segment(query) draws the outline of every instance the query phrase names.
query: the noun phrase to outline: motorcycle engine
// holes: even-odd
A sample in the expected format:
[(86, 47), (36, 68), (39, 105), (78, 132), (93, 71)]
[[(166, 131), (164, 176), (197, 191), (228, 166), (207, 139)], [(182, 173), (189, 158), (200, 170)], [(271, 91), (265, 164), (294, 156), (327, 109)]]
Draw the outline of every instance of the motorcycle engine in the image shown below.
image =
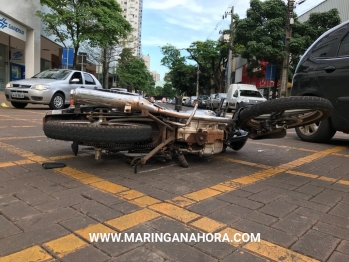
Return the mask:
[(188, 152), (197, 153), (200, 155), (210, 155), (222, 152), (223, 148), (224, 134), (225, 136), (224, 125), (222, 127), (221, 124), (205, 121), (201, 121), (193, 120), (188, 126), (184, 127), (178, 129), (177, 137), (177, 141), (186, 143)]

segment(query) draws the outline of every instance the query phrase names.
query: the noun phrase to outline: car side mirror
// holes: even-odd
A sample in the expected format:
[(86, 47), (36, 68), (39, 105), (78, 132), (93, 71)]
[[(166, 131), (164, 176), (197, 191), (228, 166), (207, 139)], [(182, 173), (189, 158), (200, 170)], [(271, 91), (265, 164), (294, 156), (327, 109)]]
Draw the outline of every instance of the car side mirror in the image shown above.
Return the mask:
[(71, 80), (70, 83), (71, 83), (75, 84), (80, 82), (81, 81), (77, 78), (75, 78)]

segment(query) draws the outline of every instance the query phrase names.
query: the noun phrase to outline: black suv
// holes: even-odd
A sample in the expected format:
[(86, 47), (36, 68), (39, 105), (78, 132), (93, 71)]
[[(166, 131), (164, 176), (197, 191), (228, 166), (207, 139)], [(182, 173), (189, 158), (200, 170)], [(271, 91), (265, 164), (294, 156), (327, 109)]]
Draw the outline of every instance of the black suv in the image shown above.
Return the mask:
[(291, 96), (315, 96), (327, 98), (334, 105), (334, 110), (330, 118), (314, 124), (297, 128), (296, 129), (297, 134), (302, 140), (310, 142), (325, 142), (332, 138), (338, 130), (349, 134), (349, 20), (331, 29), (318, 38), (308, 49), (303, 56), (297, 66), (293, 80)]

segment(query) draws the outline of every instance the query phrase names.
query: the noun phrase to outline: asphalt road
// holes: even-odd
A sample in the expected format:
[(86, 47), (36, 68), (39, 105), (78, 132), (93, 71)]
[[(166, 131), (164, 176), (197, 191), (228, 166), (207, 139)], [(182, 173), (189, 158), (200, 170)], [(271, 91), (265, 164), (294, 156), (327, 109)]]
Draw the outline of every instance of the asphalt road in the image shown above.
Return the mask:
[[(42, 118), (49, 107), (29, 105), (26, 109), (15, 109), (4, 100), (4, 94), (0, 92), (0, 221), (0, 261), (45, 261), (51, 259), (58, 261), (256, 261), (349, 261), (349, 140), (347, 135), (339, 133), (327, 144), (302, 143), (292, 129), (284, 139), (249, 141), (244, 148), (237, 152), (229, 149), (226, 153), (209, 157), (187, 156), (190, 167), (181, 169), (175, 161), (160, 162), (152, 159), (135, 174), (121, 154), (106, 155), (102, 162), (95, 162), (93, 151), (82, 149), (77, 156), (73, 156), (69, 143), (47, 139), (42, 132)], [(232, 240), (235, 233), (260, 233), (261, 241), (256, 243), (238, 241), (219, 243), (196, 241), (177, 243), (165, 243), (148, 241), (109, 243), (90, 243), (89, 233), (100, 232), (139, 233), (227, 233)], [(41, 163), (52, 161), (64, 162), (68, 167), (58, 169), (43, 169)]]

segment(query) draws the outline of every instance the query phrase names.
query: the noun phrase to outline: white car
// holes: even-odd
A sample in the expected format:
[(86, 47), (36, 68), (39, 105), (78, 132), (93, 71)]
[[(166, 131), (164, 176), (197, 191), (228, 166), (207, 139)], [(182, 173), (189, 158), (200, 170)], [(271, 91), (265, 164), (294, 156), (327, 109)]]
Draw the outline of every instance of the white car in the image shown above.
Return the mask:
[(241, 107), (247, 107), (259, 103), (267, 101), (258, 90), (255, 85), (241, 84), (233, 84), (229, 86), (227, 98), (228, 107), (228, 111), (229, 110), (235, 111)]
[(93, 75), (86, 72), (66, 69), (48, 69), (28, 79), (24, 79), (10, 82), (6, 85), (5, 92), (6, 99), (11, 102), (12, 106), (16, 108), (25, 108), (29, 103), (34, 104), (41, 104), (48, 105), (52, 109), (61, 109), (65, 107), (65, 105), (69, 105), (70, 93), (71, 90), (76, 88), (97, 89), (102, 89), (102, 85), (100, 83)]

